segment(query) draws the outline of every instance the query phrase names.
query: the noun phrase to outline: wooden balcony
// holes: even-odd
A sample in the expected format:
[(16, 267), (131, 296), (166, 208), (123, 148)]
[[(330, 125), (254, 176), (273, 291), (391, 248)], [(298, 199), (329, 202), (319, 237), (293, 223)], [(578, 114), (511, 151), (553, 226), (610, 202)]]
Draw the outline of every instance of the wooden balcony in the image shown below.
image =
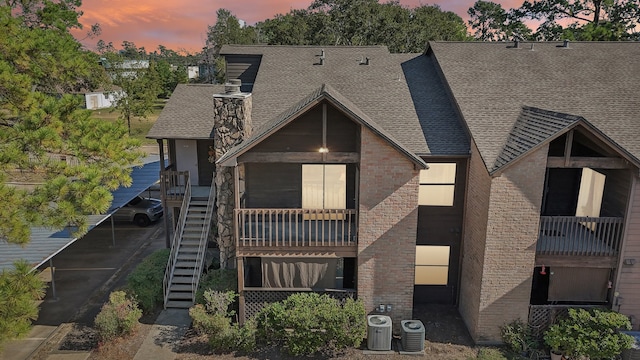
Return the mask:
[(160, 179), (161, 191), (163, 195), (167, 201), (181, 201), (184, 196), (187, 182), (189, 175), (188, 171), (165, 170), (160, 172)]
[(352, 209), (235, 209), (236, 228), (236, 243), (239, 256), (265, 256), (271, 254), (298, 256), (355, 256), (357, 252), (357, 211)]
[[(588, 264), (595, 267), (615, 267), (617, 258), (621, 247), (624, 221), (622, 217), (582, 217), (560, 216), (541, 216), (539, 235), (536, 247), (536, 263), (549, 265), (576, 266)], [(566, 258), (571, 256), (573, 260)]]

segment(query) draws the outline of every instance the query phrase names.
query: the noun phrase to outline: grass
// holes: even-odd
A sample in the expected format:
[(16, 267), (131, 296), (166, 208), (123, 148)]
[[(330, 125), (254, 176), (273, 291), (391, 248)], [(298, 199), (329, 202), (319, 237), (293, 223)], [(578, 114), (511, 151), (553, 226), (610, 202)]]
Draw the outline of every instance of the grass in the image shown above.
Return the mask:
[[(131, 118), (131, 137), (134, 138), (139, 139), (143, 145), (152, 145), (157, 143), (154, 139), (148, 139), (145, 137), (159, 116), (166, 102), (164, 99), (157, 99), (154, 105), (152, 113), (145, 118)], [(113, 122), (117, 121), (120, 116), (119, 112), (115, 110), (106, 108), (108, 109), (101, 109), (92, 111), (94, 118)]]

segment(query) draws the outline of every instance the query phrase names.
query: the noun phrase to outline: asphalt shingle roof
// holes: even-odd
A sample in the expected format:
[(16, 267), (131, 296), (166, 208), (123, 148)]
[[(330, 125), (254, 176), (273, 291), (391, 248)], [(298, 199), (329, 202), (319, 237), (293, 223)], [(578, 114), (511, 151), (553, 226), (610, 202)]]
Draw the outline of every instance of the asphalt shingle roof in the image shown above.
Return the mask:
[(521, 112), (502, 149), (491, 171), (494, 172), (542, 144), (565, 132), (569, 128), (573, 125), (584, 119), (580, 117), (567, 114), (557, 113), (529, 107), (524, 107)]
[(494, 166), (523, 107), (528, 106), (582, 117), (635, 158), (640, 158), (640, 42), (571, 42), (567, 48), (556, 42), (525, 44), (520, 43), (520, 48), (514, 48), (513, 43), (495, 42), (466, 42), (454, 43), (432, 42), (426, 51), (440, 67), (466, 125), (478, 148), (489, 171)]
[(224, 85), (196, 84), (179, 84), (168, 101), (154, 125), (147, 135), (148, 138), (161, 139), (171, 138), (176, 139), (206, 139), (212, 137), (213, 121), (213, 94), (220, 93), (224, 93)]
[(319, 88), (315, 90), (271, 121), (264, 123), (254, 132), (250, 138), (231, 149), (216, 162), (223, 163), (229, 159), (238, 156), (253, 146), (261, 141), (272, 132), (282, 127), (292, 121), (302, 111), (306, 110), (308, 106), (315, 104), (324, 99), (326, 99), (346, 113), (350, 114), (357, 122), (365, 126), (385, 139), (414, 162), (426, 168), (426, 163), (420, 158), (407, 149), (387, 132), (372, 120), (368, 115), (364, 113), (353, 104), (345, 97), (330, 86), (323, 83)]
[[(324, 84), (334, 89), (394, 139), (411, 152), (419, 155), (468, 153), (468, 140), (449, 102), (434, 104), (439, 94), (427, 85), (443, 87), (429, 59), (419, 54), (392, 54), (383, 46), (352, 47), (290, 46), (239, 46), (229, 45), (222, 48), (221, 54), (262, 55), (260, 68), (253, 87), (253, 105), (252, 120), (257, 126), (276, 118), (290, 107)], [(324, 65), (319, 65), (319, 58), (323, 49), (325, 56)], [(369, 58), (369, 65), (363, 65), (365, 58)], [(437, 132), (445, 133), (443, 137), (436, 136)]]
[[(390, 54), (386, 47), (378, 46), (357, 47), (283, 46), (247, 46), (225, 45), (220, 54), (261, 55), (261, 64), (252, 89), (252, 121), (254, 128), (261, 128), (264, 124), (276, 121), (287, 111), (302, 101), (307, 96), (325, 84), (343, 97), (342, 102), (352, 109), (358, 109), (369, 122), (375, 125), (405, 150), (418, 155), (468, 154), (469, 145), (466, 134), (444, 90), (444, 86), (431, 59), (422, 54)], [(210, 138), (212, 128), (212, 94), (225, 92), (222, 85), (179, 85), (148, 135), (149, 138)], [(320, 65), (320, 55), (323, 50), (325, 57), (324, 64)], [(367, 65), (363, 64), (366, 58), (370, 59)]]

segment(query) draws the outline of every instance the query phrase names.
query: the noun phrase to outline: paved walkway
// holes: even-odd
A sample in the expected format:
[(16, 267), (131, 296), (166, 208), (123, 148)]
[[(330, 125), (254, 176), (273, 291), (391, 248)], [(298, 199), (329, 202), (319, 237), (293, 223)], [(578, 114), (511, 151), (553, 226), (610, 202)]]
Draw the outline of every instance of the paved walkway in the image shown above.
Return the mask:
[(174, 346), (183, 336), (190, 326), (191, 321), (187, 309), (168, 309), (161, 312), (134, 358), (134, 360), (173, 360), (176, 356)]

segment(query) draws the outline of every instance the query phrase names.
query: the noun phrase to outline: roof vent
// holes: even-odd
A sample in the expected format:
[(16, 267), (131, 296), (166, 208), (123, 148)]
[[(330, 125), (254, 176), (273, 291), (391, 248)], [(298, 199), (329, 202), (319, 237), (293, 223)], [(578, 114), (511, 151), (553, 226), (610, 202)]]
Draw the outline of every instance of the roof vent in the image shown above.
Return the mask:
[(230, 79), (225, 85), (225, 94), (238, 94), (240, 93), (241, 81), (240, 79)]
[(517, 38), (515, 41), (514, 39), (514, 45), (513, 47), (517, 49), (520, 48), (520, 42)]
[(530, 51), (534, 51), (534, 44), (532, 43), (530, 47)]
[(368, 57), (362, 57), (359, 64), (362, 65), (370, 65), (370, 58)]
[(325, 55), (325, 50), (323, 49), (321, 49), (321, 54), (319, 56), (319, 62), (315, 63), (314, 65), (324, 65)]
[(563, 45), (562, 47), (565, 48), (569, 48), (569, 40), (564, 40)]

